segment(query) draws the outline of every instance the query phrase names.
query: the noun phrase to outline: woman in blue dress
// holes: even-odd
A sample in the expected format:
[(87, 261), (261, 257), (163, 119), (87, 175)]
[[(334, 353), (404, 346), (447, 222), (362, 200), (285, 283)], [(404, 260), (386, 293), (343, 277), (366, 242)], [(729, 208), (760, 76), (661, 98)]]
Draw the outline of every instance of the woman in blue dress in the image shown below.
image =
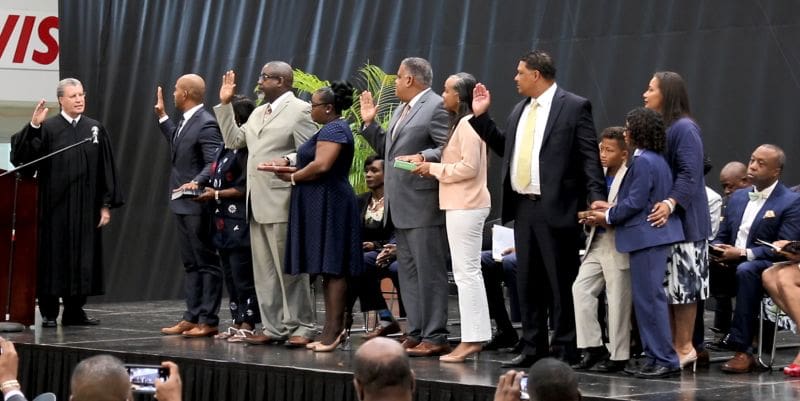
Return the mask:
[(336, 348), (344, 336), (344, 319), (347, 285), (346, 276), (361, 274), (362, 264), (359, 212), (356, 195), (348, 180), (348, 176), (354, 153), (354, 139), (348, 123), (341, 117), (342, 111), (350, 107), (353, 101), (353, 87), (347, 82), (334, 82), (330, 87), (322, 88), (313, 94), (311, 104), (311, 118), (323, 127), (297, 150), (297, 171), (290, 173), (278, 173), (279, 177), (292, 183), (293, 187), (291, 200), (285, 261), (285, 271), (290, 274), (322, 275), (326, 316), (323, 331), (319, 341), (310, 343), (307, 347), (317, 352), (329, 352)]

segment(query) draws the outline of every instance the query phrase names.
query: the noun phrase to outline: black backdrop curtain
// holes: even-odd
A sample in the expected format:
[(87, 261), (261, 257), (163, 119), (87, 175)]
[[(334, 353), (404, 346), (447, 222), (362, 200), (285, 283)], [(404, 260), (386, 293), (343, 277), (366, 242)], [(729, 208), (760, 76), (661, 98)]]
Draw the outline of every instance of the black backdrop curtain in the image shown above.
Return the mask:
[[(169, 101), (176, 78), (191, 71), (205, 77), (207, 84), (206, 108), (215, 105), (222, 74), (227, 68), (236, 70), (240, 93), (250, 93), (262, 65), (268, 60), (283, 60), (326, 79), (349, 78), (367, 61), (393, 73), (404, 56), (420, 56), (429, 59), (434, 67), (434, 87), (438, 92), (449, 73), (470, 71), (489, 87), (493, 96), (492, 114), (501, 122), (518, 98), (513, 80), (519, 57), (532, 47), (550, 51), (556, 59), (559, 85), (592, 100), (597, 129), (620, 124), (626, 111), (642, 104), (641, 94), (654, 71), (667, 69), (681, 73), (688, 82), (694, 115), (703, 129), (706, 148), (716, 166), (707, 182), (716, 188), (718, 170), (727, 160), (746, 160), (757, 144), (769, 142), (783, 146), (790, 155), (784, 178), (789, 184), (800, 182), (800, 174), (792, 170), (800, 118), (797, 103), (800, 75), (800, 3), (792, 1), (649, 1), (631, 0), (601, 1), (557, 0), (553, 1), (397, 0), (344, 1), (124, 0), (60, 1), (61, 76), (81, 78), (88, 93), (87, 114), (104, 122), (111, 133), (128, 204), (114, 214), (106, 239), (107, 300), (134, 300), (179, 297), (183, 270), (178, 258), (173, 221), (167, 207), (168, 151), (153, 114), (156, 86), (161, 84)], [(493, 205), (499, 205), (498, 176), (492, 169)]]

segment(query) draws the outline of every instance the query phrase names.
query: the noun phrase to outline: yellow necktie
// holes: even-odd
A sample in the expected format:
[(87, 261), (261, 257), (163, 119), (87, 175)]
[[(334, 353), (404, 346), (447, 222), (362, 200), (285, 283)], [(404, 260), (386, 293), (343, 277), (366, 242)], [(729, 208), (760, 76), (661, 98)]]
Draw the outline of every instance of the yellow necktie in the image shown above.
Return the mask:
[(534, 141), (538, 103), (534, 100), (532, 100), (527, 118), (525, 122), (523, 133), (517, 153), (516, 175), (513, 179), (517, 189), (521, 190), (529, 186), (531, 182), (531, 173), (532, 155), (534, 147)]

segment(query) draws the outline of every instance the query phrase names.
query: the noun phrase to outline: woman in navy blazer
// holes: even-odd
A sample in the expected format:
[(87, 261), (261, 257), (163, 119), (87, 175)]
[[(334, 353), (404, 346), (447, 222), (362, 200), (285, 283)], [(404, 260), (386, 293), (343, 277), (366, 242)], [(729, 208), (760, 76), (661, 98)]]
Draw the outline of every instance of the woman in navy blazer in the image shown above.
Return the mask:
[(620, 186), (617, 204), (613, 206), (601, 201), (594, 202), (585, 220), (591, 224), (608, 224), (616, 227), (615, 235), (617, 251), (630, 253), (630, 262), (633, 302), (639, 329), (647, 361), (635, 375), (642, 378), (654, 378), (667, 376), (680, 372), (679, 358), (672, 345), (667, 298), (662, 285), (665, 276), (671, 244), (684, 240), (682, 225), (679, 219), (669, 219), (664, 226), (656, 227), (646, 220), (654, 205), (664, 199), (672, 186), (672, 176), (670, 168), (662, 155), (666, 142), (663, 121), (657, 112), (644, 108), (638, 108), (629, 112), (626, 118), (626, 138), (631, 148), (635, 148), (633, 160)]
[[(673, 332), (673, 344), (683, 364), (689, 363), (697, 359), (703, 343), (703, 322), (702, 318), (703, 302), (709, 295), (708, 242), (711, 232), (710, 213), (705, 189), (704, 172), (704, 153), (700, 128), (691, 117), (688, 92), (683, 78), (675, 72), (663, 71), (654, 74), (643, 96), (645, 107), (659, 113), (665, 121), (667, 139), (664, 155), (674, 176), (674, 181), (667, 196), (654, 205), (653, 211), (647, 219), (659, 227), (668, 219), (680, 219), (683, 229), (684, 241), (674, 245), (667, 268), (666, 290), (670, 307), (670, 319)], [(696, 324), (698, 332), (693, 340)]]

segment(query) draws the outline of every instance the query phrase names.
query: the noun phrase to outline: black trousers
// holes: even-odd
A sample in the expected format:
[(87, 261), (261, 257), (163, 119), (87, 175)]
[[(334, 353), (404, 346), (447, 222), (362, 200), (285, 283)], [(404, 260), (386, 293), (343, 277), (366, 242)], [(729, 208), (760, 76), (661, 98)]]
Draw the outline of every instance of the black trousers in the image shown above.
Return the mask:
[(177, 225), (179, 236), (180, 251), (185, 271), (185, 287), (186, 309), (183, 319), (193, 323), (199, 323), (217, 327), (219, 321), (218, 315), (222, 294), (223, 276), (219, 259), (210, 241), (209, 218), (208, 214), (198, 215), (176, 215)]
[[(68, 320), (83, 320), (86, 316), (83, 307), (86, 303), (87, 297), (82, 295), (76, 295), (74, 296), (63, 296), (64, 311), (62, 317)], [(56, 320), (59, 314), (59, 296), (47, 295), (37, 295), (40, 313), (44, 319), (51, 320)]]
[(553, 335), (551, 344), (569, 349), (576, 349), (576, 339), (573, 301), (571, 287), (577, 275), (579, 264), (580, 231), (577, 221), (574, 227), (556, 228), (547, 225), (548, 212), (539, 201), (522, 198), (517, 204), (515, 216), (515, 243), (518, 262), (517, 280), (523, 331), (524, 354), (544, 356), (549, 353), (551, 345), (548, 336), (548, 307), (551, 315)]

